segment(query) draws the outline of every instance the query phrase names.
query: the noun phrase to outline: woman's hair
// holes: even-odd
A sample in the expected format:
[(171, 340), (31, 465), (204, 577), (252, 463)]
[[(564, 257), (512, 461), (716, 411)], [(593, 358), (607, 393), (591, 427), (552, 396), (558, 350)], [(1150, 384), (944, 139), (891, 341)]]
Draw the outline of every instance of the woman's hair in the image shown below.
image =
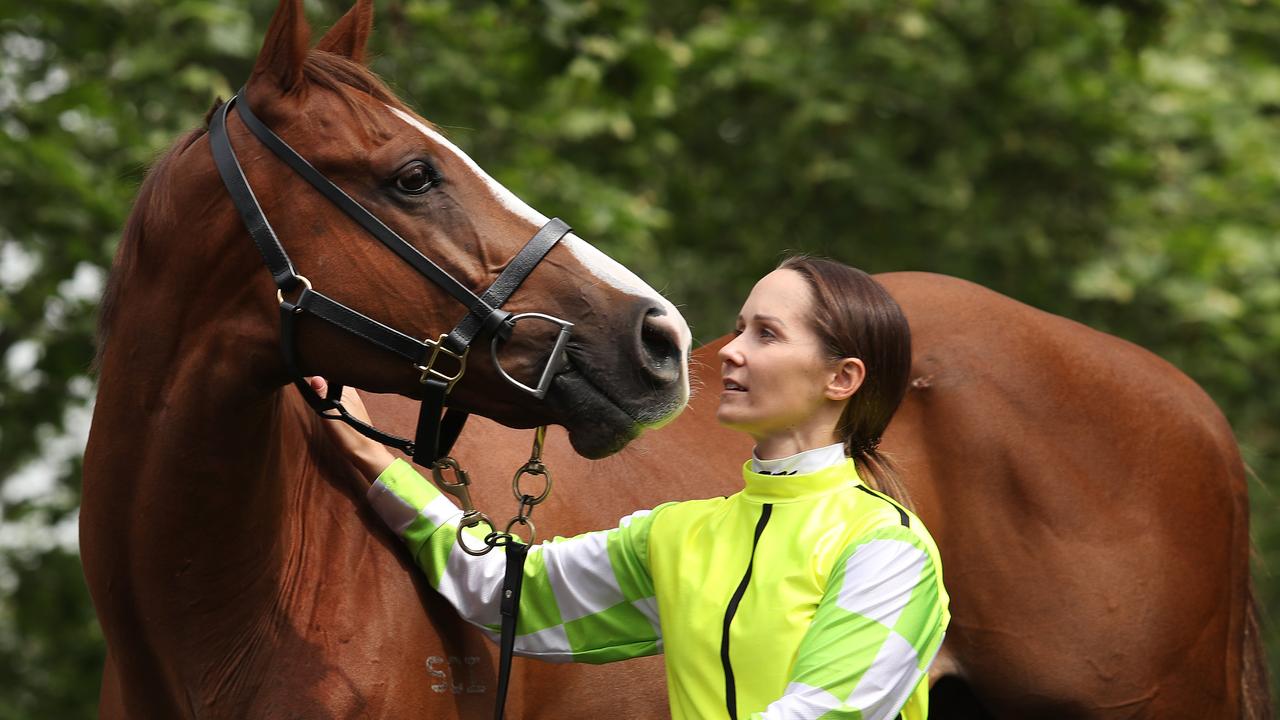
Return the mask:
[(909, 325), (901, 308), (883, 287), (865, 272), (832, 260), (801, 255), (784, 258), (778, 268), (796, 271), (807, 281), (813, 296), (811, 321), (830, 359), (859, 358), (865, 364), (866, 375), (862, 385), (849, 400), (838, 421), (836, 432), (843, 442), (846, 454), (854, 460), (860, 474), (873, 488), (888, 495), (909, 509), (914, 509), (894, 463), (878, 449), (881, 437), (906, 393), (911, 369), (911, 342)]

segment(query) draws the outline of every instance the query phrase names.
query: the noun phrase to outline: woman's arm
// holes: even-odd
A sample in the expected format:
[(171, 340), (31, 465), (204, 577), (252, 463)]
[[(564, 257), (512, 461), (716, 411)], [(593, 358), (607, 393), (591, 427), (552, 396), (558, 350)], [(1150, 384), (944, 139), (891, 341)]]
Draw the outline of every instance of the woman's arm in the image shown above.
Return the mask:
[[(600, 663), (654, 654), (661, 649), (656, 603), (648, 570), (647, 545), (652, 513), (644, 510), (623, 519), (618, 528), (549, 541), (530, 548), (525, 564), (515, 653), (551, 661)], [(369, 501), (388, 526), (400, 536), (432, 586), (453, 605), (464, 619), (483, 628), (493, 640), (500, 625), (500, 594), (507, 561), (501, 547), (479, 557), (467, 554), (456, 544), (460, 511), (409, 464), (398, 459), (381, 474), (368, 493)], [(467, 528), (469, 547), (481, 547), (483, 530)]]
[[(876, 530), (860, 538), (842, 553), (830, 576), (813, 621), (800, 644), (788, 687), (782, 696), (753, 718), (764, 720), (812, 718), (861, 718), (865, 720), (892, 720), (902, 711), (922, 680), (941, 643), (949, 618), (938, 565), (924, 540), (907, 527), (893, 526)], [(923, 717), (924, 706), (905, 717)], [(927, 703), (927, 694), (914, 704)]]

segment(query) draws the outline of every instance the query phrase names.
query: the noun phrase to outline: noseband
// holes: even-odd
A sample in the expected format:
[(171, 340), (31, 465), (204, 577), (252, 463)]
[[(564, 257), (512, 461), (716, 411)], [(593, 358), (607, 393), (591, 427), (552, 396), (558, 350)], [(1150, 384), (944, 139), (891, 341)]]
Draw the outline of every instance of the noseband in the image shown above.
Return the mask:
[[(365, 436), (406, 452), (418, 464), (430, 467), (449, 452), (469, 414), (452, 408), (445, 412), (449, 392), (464, 373), (471, 345), (478, 336), (490, 336), (490, 356), (500, 375), (517, 389), (542, 400), (564, 362), (563, 354), (573, 323), (544, 313), (513, 313), (500, 309), (552, 247), (570, 231), (570, 227), (557, 217), (546, 223), (513, 258), (490, 287), (478, 296), (417, 250), (310, 164), (253, 114), (241, 91), (212, 114), (209, 130), (212, 153), (223, 182), (275, 282), (282, 321), (281, 348), (292, 380), (308, 404), (326, 419), (343, 421)], [(226, 118), (233, 105), (252, 134), (307, 182), (395, 254), (466, 307), (467, 313), (454, 329), (435, 338), (420, 341), (364, 315), (313, 289), (309, 280), (297, 273), (257, 200), (238, 161), (226, 128)], [(408, 361), (425, 389), (414, 441), (379, 430), (353, 417), (340, 403), (342, 385), (332, 383), (326, 396), (320, 396), (310, 386), (298, 368), (295, 344), (295, 319), (308, 313)], [(534, 319), (558, 326), (560, 330), (535, 387), (516, 380), (498, 363), (498, 346), (510, 336), (517, 322)]]

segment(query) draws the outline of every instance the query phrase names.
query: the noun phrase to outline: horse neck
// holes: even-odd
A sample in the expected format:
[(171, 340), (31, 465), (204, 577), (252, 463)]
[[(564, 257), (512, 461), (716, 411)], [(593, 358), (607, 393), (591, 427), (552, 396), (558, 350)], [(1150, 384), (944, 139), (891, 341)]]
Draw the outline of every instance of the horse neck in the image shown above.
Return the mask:
[[(219, 341), (194, 342), (172, 351), (164, 340), (149, 348), (141, 343), (130, 346), (124, 378), (106, 361), (93, 430), (110, 433), (109, 448), (103, 459), (109, 469), (101, 478), (127, 496), (134, 510), (146, 510), (146, 527), (130, 528), (130, 533), (150, 535), (150, 541), (133, 545), (133, 555), (148, 554), (161, 563), (180, 554), (186, 563), (202, 552), (222, 559), (217, 562), (235, 576), (247, 577), (277, 561), (289, 516), (286, 499), (298, 493), (307, 477), (308, 440), (312, 427), (283, 389), (266, 389), (267, 382), (247, 370), (255, 353), (244, 353), (231, 336)], [(208, 577), (214, 587), (227, 587), (215, 572)], [(178, 537), (191, 542), (189, 546), (173, 542)]]
[[(125, 280), (112, 333), (102, 358), (99, 396), (86, 457), (82, 541), (105, 582), (128, 576), (140, 610), (151, 617), (191, 615), (169, 604), (187, 602), (216, 607), (225, 600), (240, 611), (255, 612), (275, 602), (298, 544), (296, 528), (305, 523), (304, 512), (324, 512), (298, 500), (322, 480), (310, 451), (319, 425), (291, 388), (282, 387), (283, 374), (265, 272), (232, 213), (203, 223), (207, 234), (197, 246), (227, 249), (226, 253), (177, 253), (170, 257), (141, 257), (132, 275)], [(145, 240), (150, 252), (192, 245), (192, 240), (162, 226)], [(340, 494), (319, 492), (319, 501)]]

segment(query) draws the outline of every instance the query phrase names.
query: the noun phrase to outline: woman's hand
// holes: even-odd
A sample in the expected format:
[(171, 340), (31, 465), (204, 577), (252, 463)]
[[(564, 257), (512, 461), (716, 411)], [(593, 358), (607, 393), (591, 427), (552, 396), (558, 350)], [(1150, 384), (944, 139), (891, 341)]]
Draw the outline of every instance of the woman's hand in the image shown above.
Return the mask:
[[(345, 452), (355, 466), (369, 482), (373, 482), (394, 459), (386, 447), (377, 442), (365, 437), (343, 422), (337, 421), (325, 421), (324, 423), (336, 445)], [(342, 405), (355, 417), (365, 423), (369, 422), (368, 412), (354, 388), (344, 387), (341, 398)], [(311, 386), (321, 397), (327, 394), (327, 383), (323, 377), (314, 376), (307, 379)]]

